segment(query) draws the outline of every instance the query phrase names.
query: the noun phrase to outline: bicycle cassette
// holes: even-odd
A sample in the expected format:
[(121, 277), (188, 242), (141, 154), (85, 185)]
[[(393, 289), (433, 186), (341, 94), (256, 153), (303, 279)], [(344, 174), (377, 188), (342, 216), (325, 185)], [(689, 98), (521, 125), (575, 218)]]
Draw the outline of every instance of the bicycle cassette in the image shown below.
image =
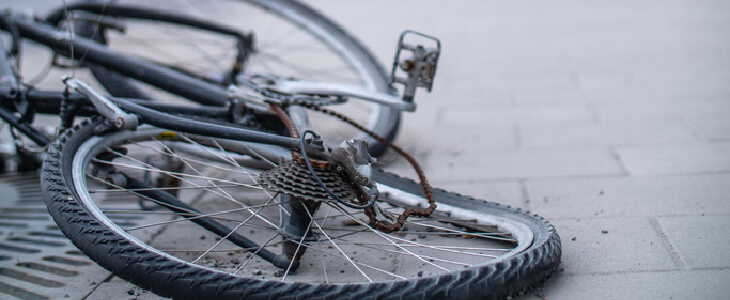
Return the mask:
[[(276, 168), (262, 172), (260, 175), (260, 183), (270, 190), (300, 198), (304, 200), (319, 201), (323, 201), (332, 200), (329, 195), (319, 184), (311, 174), (306, 165), (293, 160), (281, 164)], [(328, 169), (314, 168), (316, 173), (327, 187), (336, 195), (341, 199), (348, 201), (352, 201), (356, 199), (356, 191), (350, 183), (340, 173), (335, 170)]]

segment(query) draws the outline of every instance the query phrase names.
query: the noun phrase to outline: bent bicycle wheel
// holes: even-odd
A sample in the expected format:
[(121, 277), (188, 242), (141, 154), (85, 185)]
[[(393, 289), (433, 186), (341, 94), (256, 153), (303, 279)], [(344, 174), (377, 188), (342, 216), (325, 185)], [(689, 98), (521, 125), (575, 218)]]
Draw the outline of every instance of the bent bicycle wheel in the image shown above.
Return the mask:
[[(281, 222), (292, 216), (284, 216), (280, 207), (293, 204), (295, 198), (281, 195), (263, 188), (259, 181), (262, 170), (281, 168), (278, 161), (260, 159), (268, 153), (254, 153), (251, 147), (231, 147), (227, 143), (150, 127), (129, 131), (110, 131), (103, 121), (86, 122), (66, 131), (48, 150), (42, 174), (44, 197), (51, 214), (65, 234), (89, 257), (118, 276), (160, 295), (181, 299), (318, 298), (335, 299), (370, 298), (449, 299), (502, 298), (525, 291), (547, 277), (559, 264), (561, 253), (560, 240), (552, 225), (540, 217), (520, 210), (440, 190), (433, 191), (439, 207), (430, 217), (410, 217), (399, 232), (385, 233), (371, 229), (363, 212), (331, 201), (321, 201), (318, 208), (307, 211), (311, 218), (297, 238), (286, 233)], [(425, 205), (420, 186), (409, 180), (379, 170), (374, 174), (380, 191), (379, 206), (395, 214), (407, 207)], [(287, 245), (295, 245), (298, 259), (283, 263), (265, 255), (286, 253)], [(293, 184), (306, 189), (306, 176), (295, 177)]]
[[(289, 0), (232, 0), (195, 2), (170, 0), (153, 2), (126, 0), (113, 4), (152, 8), (168, 11), (171, 15), (180, 14), (214, 22), (253, 36), (253, 51), (244, 65), (245, 73), (330, 83), (343, 83), (382, 93), (389, 93), (389, 81), (385, 71), (366, 48), (340, 26), (304, 4)], [(126, 18), (124, 32), (106, 29), (102, 36), (95, 33), (93, 22), (80, 21), (76, 30), (81, 34), (105, 43), (112, 49), (146, 59), (215, 82), (221, 82), (236, 60), (236, 41), (232, 38), (186, 26), (163, 22)], [(396, 136), (400, 120), (400, 112), (389, 107), (360, 100), (352, 99), (346, 103), (332, 108), (346, 114), (380, 135), (392, 141)], [(113, 96), (165, 99), (165, 95), (152, 88), (139, 88), (139, 84), (97, 65), (90, 65), (92, 72)], [(370, 139), (349, 127), (333, 126), (336, 120), (320, 115), (311, 115), (313, 126), (320, 132), (327, 132), (332, 138), (329, 143), (336, 145), (343, 140), (353, 138)], [(385, 151), (385, 146), (370, 138), (371, 154), (378, 155)], [(104, 4), (106, 0), (86, 0), (86, 2)]]

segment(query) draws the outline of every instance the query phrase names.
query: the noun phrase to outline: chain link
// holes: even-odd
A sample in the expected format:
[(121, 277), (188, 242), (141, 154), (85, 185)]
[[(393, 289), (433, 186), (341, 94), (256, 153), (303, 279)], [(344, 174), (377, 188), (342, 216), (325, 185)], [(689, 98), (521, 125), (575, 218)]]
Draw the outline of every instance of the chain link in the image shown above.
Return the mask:
[(432, 191), (427, 179), (419, 163), (409, 154), (401, 148), (345, 115), (340, 113), (323, 107), (315, 106), (308, 106), (304, 105), (302, 106), (315, 111), (324, 113), (337, 118), (351, 125), (359, 130), (364, 132), (381, 143), (384, 144), (405, 158), (409, 162), (416, 172), (425, 197), (430, 205), (426, 208), (406, 208), (403, 212), (397, 219), (396, 223), (388, 223), (377, 219), (373, 208), (369, 207), (365, 209), (365, 213), (369, 218), (375, 229), (388, 233), (400, 230), (407, 218), (413, 216), (422, 217), (426, 217), (431, 215), (437, 206), (433, 197)]
[[(398, 217), (395, 223), (378, 220), (373, 207), (367, 207), (364, 210), (374, 228), (383, 232), (388, 233), (400, 230), (408, 217), (414, 216), (419, 217), (426, 217), (431, 215), (437, 206), (435, 202), (431, 188), (425, 175), (419, 163), (413, 157), (400, 147), (396, 145), (347, 116), (338, 112), (310, 103), (299, 103), (300, 106), (335, 117), (365, 133), (379, 142), (389, 147), (402, 156), (409, 162), (416, 172), (425, 197), (429, 204), (427, 208), (407, 208)], [(298, 138), (299, 134), (291, 119), (286, 113), (278, 104), (269, 102), (272, 109), (287, 127), (291, 137)], [(302, 160), (296, 151), (291, 152), (295, 160)]]

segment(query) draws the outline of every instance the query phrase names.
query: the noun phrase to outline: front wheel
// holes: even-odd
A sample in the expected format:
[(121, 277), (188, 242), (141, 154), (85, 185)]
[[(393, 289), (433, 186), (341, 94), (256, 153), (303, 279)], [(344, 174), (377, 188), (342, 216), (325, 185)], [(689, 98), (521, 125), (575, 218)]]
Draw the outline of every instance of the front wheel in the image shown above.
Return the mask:
[[(275, 168), (279, 162), (267, 159), (266, 146), (258, 149), (256, 155), (250, 146), (234, 149), (225, 143), (150, 127), (131, 131), (108, 132), (103, 121), (87, 122), (68, 130), (50, 147), (42, 172), (44, 197), (51, 214), (63, 231), (84, 253), (116, 275), (160, 295), (183, 299), (225, 299), (298, 297), (343, 299), (360, 298), (468, 299), (477, 298), (503, 298), (527, 290), (550, 274), (559, 264), (561, 253), (560, 240), (552, 225), (540, 217), (520, 210), (440, 190), (433, 191), (439, 208), (431, 217), (409, 218), (401, 231), (388, 234), (371, 229), (362, 211), (324, 200), (313, 209), (304, 234), (292, 236), (282, 227), (282, 206), (290, 205), (293, 197), (284, 197), (262, 188), (258, 178), (263, 169)], [(381, 193), (379, 205), (395, 214), (407, 207), (417, 206), (424, 202), (419, 185), (408, 179), (377, 170), (374, 175)], [(286, 252), (287, 245), (302, 249), (297, 266), (271, 263), (261, 254), (266, 251), (278, 254)], [(180, 202), (172, 206), (149, 196), (152, 190)], [(200, 224), (201, 218), (223, 226), (213, 230)], [(245, 247), (235, 241), (239, 236), (251, 241), (257, 246)], [(142, 182), (134, 186), (120, 181)]]

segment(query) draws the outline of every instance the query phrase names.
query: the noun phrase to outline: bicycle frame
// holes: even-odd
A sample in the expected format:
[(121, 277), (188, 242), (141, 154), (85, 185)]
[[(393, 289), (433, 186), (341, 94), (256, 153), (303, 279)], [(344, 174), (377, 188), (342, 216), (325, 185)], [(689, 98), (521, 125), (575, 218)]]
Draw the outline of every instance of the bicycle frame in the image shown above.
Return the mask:
[[(104, 67), (128, 77), (147, 83), (169, 92), (211, 107), (191, 108), (171, 107), (172, 111), (180, 112), (184, 111), (214, 115), (230, 114), (233, 104), (226, 89), (165, 67), (111, 50), (89, 39), (76, 36), (69, 36), (69, 32), (61, 31), (47, 24), (18, 15), (3, 15), (3, 23), (6, 31), (16, 30), (20, 37), (29, 39), (44, 45), (56, 52), (70, 57), (71, 46), (76, 53), (84, 53), (84, 60)], [(163, 128), (214, 137), (293, 148), (299, 147), (299, 140), (258, 131), (221, 125), (174, 116), (157, 110), (163, 108), (143, 100), (109, 98), (124, 110), (139, 115), (140, 122)], [(17, 83), (11, 68), (0, 68), (0, 78), (14, 78), (0, 86), (5, 93), (0, 96), (3, 100), (14, 99), (20, 93), (24, 93), (27, 100), (34, 104), (39, 103), (39, 111), (50, 113), (59, 113), (61, 101), (65, 99), (85, 103), (90, 103), (85, 96), (73, 93), (53, 92), (17, 91)], [(0, 107), (0, 116), (7, 122), (21, 131), (40, 145), (44, 145), (50, 142), (47, 137), (40, 137), (40, 133), (25, 125), (7, 109)], [(322, 149), (314, 148), (306, 150), (316, 152)], [(4, 64), (10, 65), (5, 58)], [(141, 103), (152, 108), (144, 107)]]

